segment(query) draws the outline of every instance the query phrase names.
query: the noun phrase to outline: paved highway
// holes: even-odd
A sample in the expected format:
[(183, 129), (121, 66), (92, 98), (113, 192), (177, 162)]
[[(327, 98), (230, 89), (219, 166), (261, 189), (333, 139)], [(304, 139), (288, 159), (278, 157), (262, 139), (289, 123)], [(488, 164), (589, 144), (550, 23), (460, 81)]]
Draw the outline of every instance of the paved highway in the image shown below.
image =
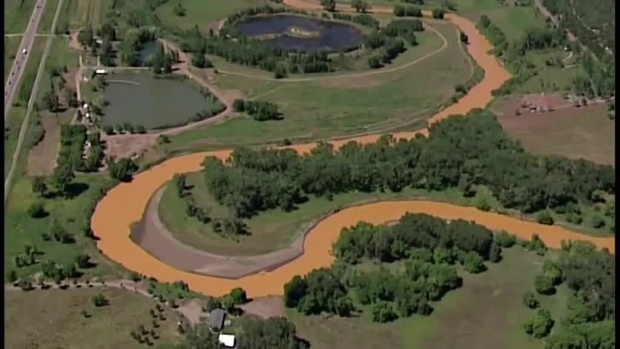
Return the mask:
[(10, 109), (17, 87), (25, 69), (30, 54), (34, 43), (38, 26), (43, 14), (47, 0), (37, 0), (21, 42), (18, 51), (15, 56), (15, 59), (11, 68), (9, 77), (6, 82), (5, 89), (4, 103), (5, 107), (5, 121), (9, 113)]

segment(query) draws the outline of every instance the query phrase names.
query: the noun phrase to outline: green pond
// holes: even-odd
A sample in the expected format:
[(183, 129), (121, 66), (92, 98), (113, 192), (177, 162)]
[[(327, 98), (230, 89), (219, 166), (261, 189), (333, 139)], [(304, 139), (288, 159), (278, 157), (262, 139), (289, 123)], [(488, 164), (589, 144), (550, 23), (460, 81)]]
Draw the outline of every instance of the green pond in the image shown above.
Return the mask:
[(213, 98), (207, 98), (200, 93), (198, 89), (190, 85), (189, 81), (178, 78), (157, 78), (148, 73), (140, 72), (110, 74), (106, 79), (107, 83), (104, 93), (104, 97), (108, 104), (103, 109), (102, 126), (112, 126), (129, 122), (133, 125), (142, 125), (148, 129), (163, 128), (185, 124), (199, 112), (207, 112), (220, 109), (222, 105)]

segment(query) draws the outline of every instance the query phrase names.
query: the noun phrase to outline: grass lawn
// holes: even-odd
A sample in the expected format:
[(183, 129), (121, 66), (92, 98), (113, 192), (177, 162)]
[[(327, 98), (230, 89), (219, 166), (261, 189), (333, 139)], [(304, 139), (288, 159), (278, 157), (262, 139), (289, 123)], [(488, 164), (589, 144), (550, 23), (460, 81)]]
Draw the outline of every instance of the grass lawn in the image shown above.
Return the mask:
[(37, 0), (6, 0), (4, 6), (4, 32), (9, 34), (14, 33), (23, 33), (26, 29), (30, 17), (33, 11), (36, 1)]
[[(139, 344), (128, 335), (142, 324), (148, 332), (153, 328), (150, 310), (155, 308), (155, 300), (128, 291), (109, 289), (86, 288), (67, 290), (37, 290), (29, 292), (7, 292), (5, 296), (5, 346), (12, 348), (57, 348), (61, 343), (63, 348), (144, 348), (146, 344)], [(166, 320), (158, 321), (159, 327), (154, 330), (160, 337), (154, 344), (171, 343), (178, 341), (180, 337), (176, 331), (177, 314), (166, 308), (164, 312)], [(93, 305), (91, 298), (101, 292), (109, 301), (109, 305), (97, 308)], [(91, 316), (87, 318), (82, 315), (81, 311), (85, 311)]]
[(59, 27), (66, 26), (72, 29), (78, 29), (88, 25), (98, 28), (101, 24), (105, 14), (108, 10), (110, 2), (103, 0), (64, 0), (62, 9), (58, 19)]
[[(226, 1), (212, 0), (180, 0), (178, 1), (170, 1), (159, 7), (156, 11), (157, 16), (167, 25), (183, 29), (188, 29), (193, 28), (196, 24), (202, 30), (207, 30), (210, 28), (216, 29), (218, 21), (222, 20), (235, 13), (243, 9), (268, 3), (266, 0), (230, 0)], [(186, 10), (186, 15), (182, 17), (176, 15), (173, 10), (179, 2)]]
[(565, 60), (569, 55), (562, 50), (545, 50), (547, 51), (529, 52), (527, 55), (535, 65), (538, 72), (538, 75), (526, 81), (515, 89), (514, 94), (538, 93), (554, 91), (570, 91), (572, 88), (572, 81), (576, 76), (585, 74), (581, 66), (574, 63), (569, 63), (571, 59), (568, 59), (565, 68), (547, 66), (545, 63), (546, 60), (555, 56)]
[(222, 73), (213, 75), (216, 86), (226, 90), (241, 91), (247, 98), (270, 101), (279, 104), (285, 120), (269, 122), (257, 122), (246, 117), (239, 118), (219, 125), (193, 130), (171, 138), (171, 143), (163, 146), (163, 150), (194, 150), (201, 147), (280, 142), (284, 138), (293, 139), (323, 139), (346, 135), (393, 130), (427, 118), (441, 104), (446, 102), (454, 93), (454, 85), (468, 81), (473, 71), (471, 61), (459, 44), (456, 30), (452, 24), (433, 22), (433, 26), (450, 42), (447, 47), (433, 56), (410, 66), (404, 66), (408, 62), (412, 62), (442, 47), (443, 41), (429, 29), (418, 35), (421, 42), (419, 46), (409, 50), (395, 61), (393, 67), (403, 67), (402, 69), (369, 76), (347, 77), (323, 80), (280, 82), (265, 78), (265, 74), (257, 76), (256, 70), (234, 66), (215, 60), (215, 66), (222, 71), (228, 70), (248, 74), (248, 77)]
[[(94, 205), (99, 192), (107, 183), (109, 179), (103, 175), (79, 175), (74, 182), (83, 192), (73, 199), (54, 198), (48, 199), (40, 199), (31, 192), (31, 179), (26, 174), (25, 165), (27, 152), (22, 152), (8, 200), (8, 206), (5, 213), (5, 261), (6, 271), (15, 270), (19, 276), (26, 275), (32, 275), (40, 271), (40, 262), (46, 260), (52, 260), (60, 264), (72, 262), (78, 254), (86, 253), (90, 256), (96, 266), (92, 268), (81, 270), (84, 274), (84, 278), (109, 276), (113, 277), (123, 276), (120, 266), (110, 261), (98, 252), (94, 241), (84, 236), (84, 229), (89, 226), (89, 218), (87, 210)], [(51, 235), (50, 228), (53, 219), (57, 220), (65, 229), (69, 233), (74, 235), (75, 243), (69, 244), (63, 244), (52, 239), (46, 240), (42, 234)], [(42, 253), (33, 266), (17, 267), (14, 262), (14, 257), (24, 253), (27, 244), (36, 246)], [(43, 202), (45, 210), (49, 213), (47, 217), (35, 219), (28, 214), (28, 209), (33, 202)]]
[(36, 38), (32, 49), (16, 95), (12, 102), (12, 106), (5, 125), (5, 148), (4, 159), (5, 169), (5, 177), (8, 172), (17, 143), (21, 126), (25, 116), (27, 104), (36, 78), (37, 72), (43, 53), (45, 46), (46, 38)]
[[(360, 318), (344, 319), (336, 317), (327, 318), (319, 316), (305, 317), (293, 311), (289, 311), (289, 316), (296, 326), (300, 336), (311, 343), (313, 349), (326, 349), (330, 348), (357, 349), (385, 347), (393, 347), (409, 349), (422, 348), (444, 349), (459, 348), (469, 349), (490, 348), (521, 349), (540, 349), (544, 347), (543, 342), (527, 337), (522, 328), (522, 324), (534, 311), (527, 309), (522, 303), (522, 295), (529, 290), (533, 290), (534, 278), (541, 271), (543, 258), (520, 247), (514, 247), (503, 252), (504, 258), (499, 264), (487, 264), (490, 268), (485, 272), (476, 275), (460, 272), (464, 280), (463, 288), (449, 292), (442, 300), (433, 304), (435, 311), (429, 317), (415, 316), (386, 324), (373, 323), (366, 312)], [(553, 318), (557, 321), (566, 307), (567, 290), (561, 287), (557, 295), (549, 297), (538, 296), (543, 307), (550, 310)]]
[[(38, 92), (37, 101), (40, 102), (45, 94), (47, 92), (51, 90), (51, 82), (52, 78), (51, 73), (54, 69), (65, 67), (69, 71), (77, 72), (78, 64), (78, 58), (79, 54), (75, 51), (69, 49), (69, 38), (56, 37), (52, 39), (52, 43), (48, 54), (44, 72), (40, 80), (40, 84)], [(73, 79), (73, 74), (69, 82), (65, 77), (66, 84), (71, 86), (75, 85)], [(57, 84), (59, 78), (54, 78), (54, 83)]]
[[(52, 23), (60, 0), (47, 0), (42, 17), (41, 18), (38, 29), (37, 28), (37, 33), (45, 34), (49, 34), (52, 27)], [(62, 15), (62, 11), (59, 15), (59, 19)], [(71, 0), (65, 0), (66, 3)]]
[(22, 36), (11, 36), (9, 37), (5, 36), (4, 39), (4, 82), (6, 83), (7, 78), (10, 73), (10, 70), (12, 66), (22, 39)]

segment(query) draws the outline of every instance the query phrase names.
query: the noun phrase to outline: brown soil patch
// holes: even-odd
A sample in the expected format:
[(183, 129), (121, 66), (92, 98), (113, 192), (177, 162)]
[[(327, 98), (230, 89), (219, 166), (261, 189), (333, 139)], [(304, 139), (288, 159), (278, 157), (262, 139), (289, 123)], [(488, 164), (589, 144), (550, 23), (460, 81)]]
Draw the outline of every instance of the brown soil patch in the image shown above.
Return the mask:
[(156, 135), (143, 134), (143, 135), (134, 134), (116, 135), (106, 135), (102, 134), (102, 139), (106, 145), (106, 155), (118, 158), (133, 158), (141, 156), (146, 150), (155, 146), (157, 138)]
[(243, 311), (249, 314), (258, 316), (264, 319), (275, 317), (285, 316), (285, 312), (284, 303), (282, 297), (278, 296), (272, 296), (268, 297), (264, 297), (255, 299), (248, 303), (241, 306), (240, 307)]
[[(582, 107), (578, 107), (556, 95), (549, 98), (554, 109), (553, 111), (531, 113), (528, 109), (520, 108), (522, 99), (516, 97), (508, 98), (501, 102), (493, 109), (506, 132), (520, 141), (525, 148), (536, 153), (561, 155), (575, 159), (583, 158), (597, 163), (615, 165), (615, 128), (614, 121), (607, 118), (607, 107), (604, 103), (592, 104)], [(520, 116), (515, 112), (520, 109)]]
[(33, 148), (30, 151), (28, 155), (27, 172), (29, 176), (46, 176), (51, 175), (56, 165), (60, 144), (60, 129), (61, 121), (58, 114), (41, 113), (41, 122), (45, 131), (45, 135), (42, 141)]
[[(243, 287), (251, 297), (283, 294), (282, 286), (295, 275), (305, 274), (313, 269), (328, 266), (334, 261), (329, 251), (333, 242), (338, 238), (341, 228), (357, 223), (361, 217), (371, 223), (377, 224), (395, 220), (407, 212), (420, 212), (451, 220), (462, 218), (475, 221), (493, 230), (504, 229), (522, 238), (530, 238), (533, 232), (539, 234), (549, 247), (559, 247), (562, 240), (587, 240), (601, 247), (605, 247), (614, 252), (614, 239), (595, 238), (578, 234), (557, 226), (545, 226), (475, 209), (435, 202), (419, 201), (382, 202), (343, 210), (325, 219), (308, 234), (305, 243), (305, 253), (298, 258), (270, 272), (249, 276), (236, 280), (230, 280), (205, 276), (178, 270), (155, 258), (130, 239), (130, 227), (133, 222), (139, 221), (152, 195), (176, 174), (199, 171), (205, 156), (228, 157), (230, 150), (197, 153), (176, 157), (135, 176), (131, 183), (123, 183), (111, 190), (98, 204), (91, 220), (91, 227), (95, 235), (101, 239), (97, 243), (99, 249), (111, 259), (136, 272), (154, 277), (163, 282), (185, 281), (195, 291), (218, 296), (228, 293), (234, 287)], [(457, 102), (431, 118), (428, 122), (433, 123), (455, 114), (464, 114), (475, 108), (484, 108), (492, 99), (491, 92), (502, 85), (510, 77), (494, 56), (490, 55), (491, 45), (475, 28), (475, 24), (468, 20), (454, 15), (447, 15), (446, 19), (458, 26), (472, 41), (468, 46), (469, 53), (485, 71), (485, 78)], [(379, 136), (375, 135), (350, 139), (362, 143), (375, 142)], [(298, 152), (306, 152), (317, 145), (313, 143), (293, 146)], [(415, 132), (395, 134), (395, 138), (413, 138)], [(309, 4), (300, 0), (287, 0), (287, 4), (305, 6)], [(337, 147), (342, 146), (346, 141), (332, 142)], [(338, 8), (345, 12), (352, 11), (347, 6)], [(379, 8), (383, 12), (392, 12), (391, 8)]]

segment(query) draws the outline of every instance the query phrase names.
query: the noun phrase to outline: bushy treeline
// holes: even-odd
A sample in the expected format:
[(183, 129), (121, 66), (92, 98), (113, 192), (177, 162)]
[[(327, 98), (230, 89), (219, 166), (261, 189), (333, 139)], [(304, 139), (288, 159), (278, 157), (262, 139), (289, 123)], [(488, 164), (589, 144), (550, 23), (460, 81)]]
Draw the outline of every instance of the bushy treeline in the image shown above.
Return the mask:
[[(60, 148), (58, 158), (58, 167), (66, 166), (73, 171), (88, 172), (97, 171), (104, 157), (103, 145), (100, 139), (100, 133), (87, 134), (87, 128), (83, 125), (61, 125), (61, 131)], [(85, 144), (88, 139), (90, 146), (86, 158), (84, 155)]]
[[(296, 276), (284, 286), (285, 306), (295, 308), (306, 315), (326, 312), (346, 316), (370, 305), (372, 320), (378, 322), (388, 322), (400, 317), (408, 317), (414, 314), (427, 315), (432, 312), (431, 301), (438, 301), (448, 292), (462, 286), (462, 278), (458, 275), (455, 263), (461, 263), (469, 273), (478, 273), (485, 270), (484, 260), (498, 263), (501, 259), (501, 248), (513, 246), (515, 238), (507, 234), (498, 234), (495, 239), (491, 231), (482, 226), (461, 220), (448, 223), (440, 219), (423, 214), (405, 214), (396, 225), (374, 226), (363, 221), (352, 227), (344, 229), (332, 249), (337, 260), (333, 267), (315, 270), (304, 276)], [(351, 266), (361, 261), (394, 262), (405, 260), (404, 269), (389, 269), (382, 266), (378, 269), (358, 269)]]
[(563, 284), (569, 289), (570, 295), (566, 303), (568, 310), (563, 313), (563, 318), (553, 319), (549, 311), (540, 307), (540, 303), (534, 294), (529, 292), (524, 295), (524, 304), (528, 307), (538, 311), (524, 323), (524, 330), (531, 335), (538, 338), (547, 337), (545, 348), (550, 349), (579, 348), (606, 349), (615, 348), (615, 258), (607, 251), (597, 250), (595, 246), (586, 242), (575, 242), (562, 245), (559, 257), (555, 260), (546, 260), (543, 266), (543, 273), (536, 278), (534, 287), (537, 293), (548, 296), (556, 293), (556, 288)]
[(280, 208), (288, 212), (311, 196), (328, 197), (352, 191), (369, 192), (384, 190), (398, 192), (409, 187), (431, 190), (441, 190), (457, 187), (471, 197), (475, 194), (476, 185), (486, 185), (504, 207), (518, 209), (527, 214), (547, 208), (560, 209), (575, 203), (589, 204), (598, 190), (615, 194), (615, 172), (612, 166), (595, 164), (584, 160), (574, 160), (557, 156), (538, 156), (527, 153), (519, 144), (508, 137), (492, 113), (478, 109), (471, 112), (465, 117), (452, 117), (431, 126), (429, 138), (419, 137), (409, 140), (394, 140), (385, 135), (375, 143), (362, 145), (351, 141), (337, 151), (329, 144), (320, 144), (303, 156), (290, 149), (252, 149), (241, 147), (234, 150), (226, 163), (214, 157), (206, 158), (204, 164), (206, 186), (218, 202), (231, 208), (238, 217), (247, 218), (267, 209)]
[(416, 46), (418, 42), (414, 32), (419, 32), (424, 30), (422, 22), (417, 20), (393, 20), (385, 27), (374, 31), (364, 37), (364, 46), (372, 50), (376, 50), (380, 49), (379, 53), (371, 56), (368, 60), (368, 64), (371, 69), (376, 69), (381, 67), (385, 64), (391, 63), (397, 56), (406, 51), (406, 43), (411, 46)]
[(271, 102), (265, 101), (255, 101), (251, 100), (235, 99), (233, 102), (233, 109), (235, 112), (246, 113), (251, 116), (254, 120), (259, 121), (274, 120), (278, 120), (282, 119), (282, 115), (279, 109), (277, 104)]
[(343, 13), (333, 12), (331, 18), (339, 20), (347, 21), (368, 27), (374, 29), (378, 29), (380, 25), (379, 21), (370, 15), (367, 14), (351, 15)]

